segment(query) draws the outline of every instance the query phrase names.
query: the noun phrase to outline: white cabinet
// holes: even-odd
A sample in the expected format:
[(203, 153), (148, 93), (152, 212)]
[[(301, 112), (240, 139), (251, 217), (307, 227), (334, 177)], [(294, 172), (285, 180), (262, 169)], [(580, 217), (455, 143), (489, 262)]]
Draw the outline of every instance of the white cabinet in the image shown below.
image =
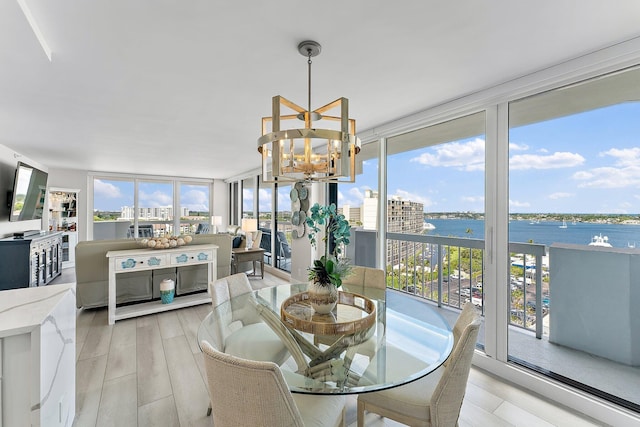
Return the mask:
[(51, 187), (49, 191), (49, 231), (63, 231), (62, 256), (62, 268), (69, 268), (75, 266), (75, 247), (78, 241), (77, 227), (78, 221), (78, 197), (80, 190)]

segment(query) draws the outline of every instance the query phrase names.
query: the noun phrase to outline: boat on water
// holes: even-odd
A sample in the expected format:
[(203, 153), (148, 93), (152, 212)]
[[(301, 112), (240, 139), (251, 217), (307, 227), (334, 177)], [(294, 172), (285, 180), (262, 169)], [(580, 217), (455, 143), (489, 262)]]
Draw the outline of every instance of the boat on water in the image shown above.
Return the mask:
[(612, 247), (612, 246), (608, 241), (608, 237), (606, 236), (602, 236), (602, 234), (600, 234), (598, 235), (593, 236), (591, 243), (589, 243), (589, 246)]
[(423, 225), (423, 230), (434, 230), (436, 228), (433, 224), (428, 222), (424, 222)]
[(565, 229), (568, 227), (566, 222), (567, 221), (563, 220), (562, 225), (558, 226), (560, 227), (558, 228)]

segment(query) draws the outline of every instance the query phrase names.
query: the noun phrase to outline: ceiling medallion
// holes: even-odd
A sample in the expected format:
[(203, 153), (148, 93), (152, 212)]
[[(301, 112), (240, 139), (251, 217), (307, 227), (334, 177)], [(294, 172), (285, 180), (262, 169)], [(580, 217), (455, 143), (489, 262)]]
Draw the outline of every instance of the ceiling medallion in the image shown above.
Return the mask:
[[(304, 108), (280, 96), (272, 97), (272, 116), (262, 118), (262, 135), (258, 140), (258, 150), (262, 155), (263, 182), (286, 182), (309, 181), (332, 182), (355, 182), (355, 156), (359, 153), (361, 144), (355, 133), (355, 120), (348, 117), (348, 99), (340, 98), (315, 110), (311, 110), (311, 58), (319, 55), (322, 46), (314, 41), (304, 41), (298, 45), (298, 52), (308, 58), (308, 106)], [(285, 128), (284, 122), (292, 120), (304, 120), (304, 128)], [(292, 114), (281, 114), (281, 106), (291, 110)], [(334, 109), (340, 109), (337, 116), (327, 114)], [(317, 124), (330, 125), (325, 128), (318, 128)]]

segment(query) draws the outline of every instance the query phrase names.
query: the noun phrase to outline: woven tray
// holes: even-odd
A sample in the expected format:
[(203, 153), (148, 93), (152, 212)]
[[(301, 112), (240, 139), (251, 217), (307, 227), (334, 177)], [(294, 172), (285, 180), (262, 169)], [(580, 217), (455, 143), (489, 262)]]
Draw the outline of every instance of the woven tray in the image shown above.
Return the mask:
[(308, 292), (302, 292), (286, 299), (281, 305), (281, 319), (288, 326), (299, 331), (320, 335), (348, 335), (368, 330), (375, 323), (376, 313), (375, 303), (364, 296), (347, 292), (338, 292), (338, 302), (335, 310), (328, 314), (317, 314), (310, 305)]

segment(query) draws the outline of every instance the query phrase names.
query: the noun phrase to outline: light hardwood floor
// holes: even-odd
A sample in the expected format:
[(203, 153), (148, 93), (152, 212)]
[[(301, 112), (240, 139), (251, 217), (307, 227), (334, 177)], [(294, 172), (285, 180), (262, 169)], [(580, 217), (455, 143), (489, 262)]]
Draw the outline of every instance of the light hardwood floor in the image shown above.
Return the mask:
[[(78, 311), (77, 323), (76, 426), (213, 426), (211, 418), (206, 416), (208, 397), (202, 356), (196, 341), (197, 326), (210, 310), (208, 305), (194, 307), (121, 321), (109, 327), (106, 309)], [(570, 411), (495, 378), (481, 370), (472, 368), (460, 419), (460, 426), (593, 426), (598, 424)], [(366, 414), (366, 426), (396, 426), (401, 424), (381, 418), (375, 414)], [(349, 396), (347, 410), (347, 423), (349, 427), (356, 425), (356, 397)], [(282, 283), (279, 278), (266, 274), (264, 280), (252, 279), (254, 287), (269, 286)]]

